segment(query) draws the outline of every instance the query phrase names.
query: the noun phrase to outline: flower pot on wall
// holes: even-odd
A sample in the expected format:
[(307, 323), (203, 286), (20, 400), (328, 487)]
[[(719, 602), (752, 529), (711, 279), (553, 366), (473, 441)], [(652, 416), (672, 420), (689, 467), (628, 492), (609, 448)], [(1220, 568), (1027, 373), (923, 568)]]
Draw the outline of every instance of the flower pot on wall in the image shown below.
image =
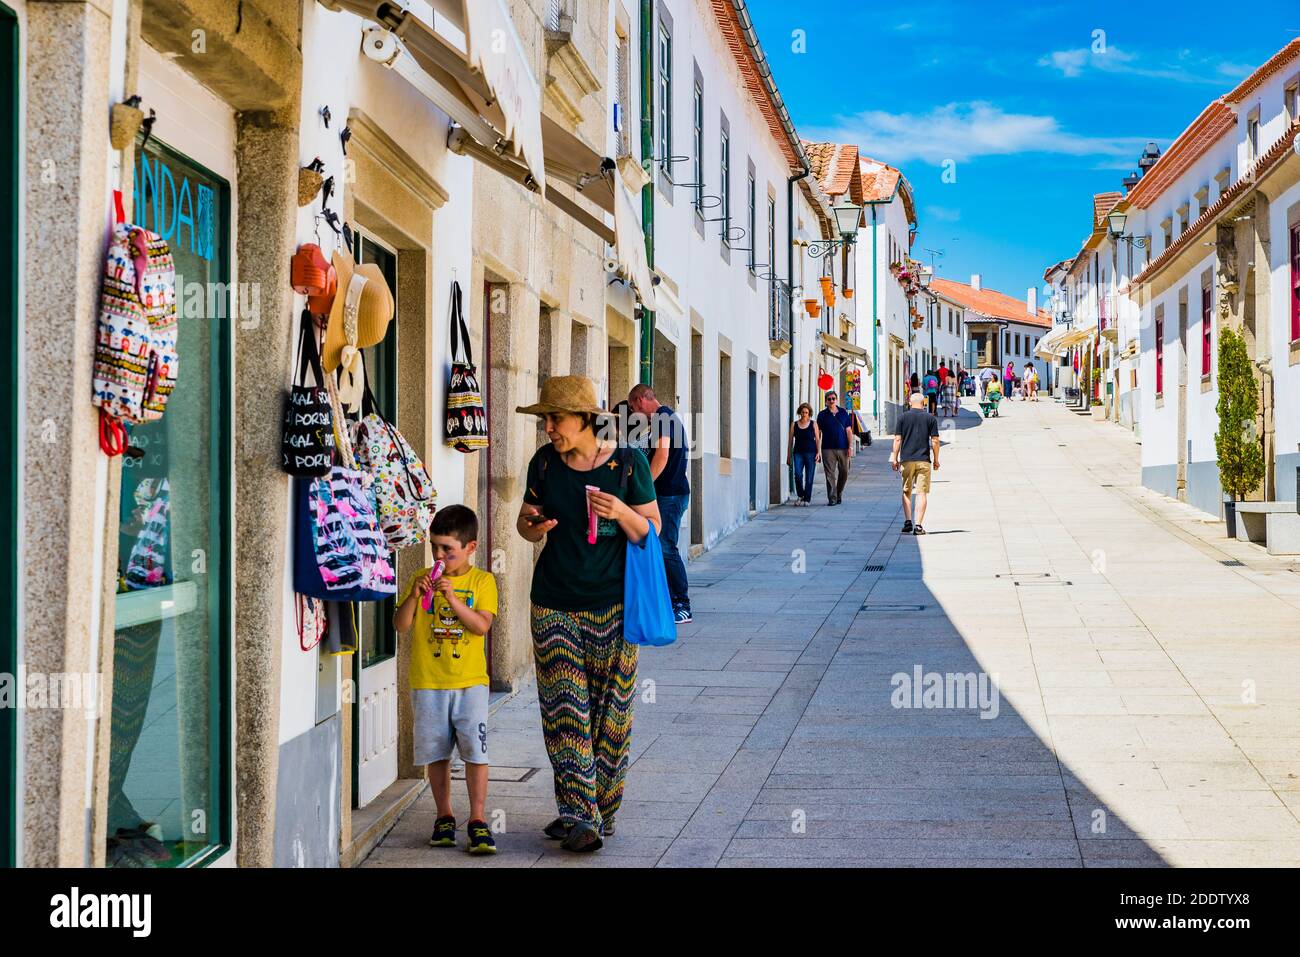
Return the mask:
[(837, 299), (833, 290), (833, 289), (827, 293), (825, 297), (825, 303), (828, 308), (833, 308)]
[(820, 304), (813, 300), (807, 303), (807, 310), (810, 317), (815, 319), (819, 318), (821, 309)]
[(842, 291), (845, 299), (853, 299), (854, 291), (852, 287), (845, 287)]
[(828, 276), (820, 276), (819, 280), (824, 298), (832, 299), (834, 295), (834, 286), (832, 277)]
[(804, 302), (805, 311), (810, 315), (813, 315), (815, 309), (819, 309), (819, 301), (814, 298), (806, 298)]

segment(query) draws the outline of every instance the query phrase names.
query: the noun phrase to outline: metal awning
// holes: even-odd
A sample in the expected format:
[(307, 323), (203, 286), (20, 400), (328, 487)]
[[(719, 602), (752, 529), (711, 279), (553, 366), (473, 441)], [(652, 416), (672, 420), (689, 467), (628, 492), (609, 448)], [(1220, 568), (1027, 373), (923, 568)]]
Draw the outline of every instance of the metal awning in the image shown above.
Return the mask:
[(546, 191), (540, 88), (529, 67), (517, 31), (502, 0), (434, 0), (435, 20), (444, 27), (441, 31), (392, 0), (320, 0), (328, 8), (348, 11), (379, 25), (382, 30), (367, 33), (365, 52), (373, 59), (393, 67), (409, 79), (409, 57), (431, 82), (412, 82), (486, 147), (522, 158), (540, 191)]
[(870, 357), (866, 350), (839, 337), (834, 336), (829, 333), (821, 332), (820, 337), (824, 352), (845, 362), (865, 367), (869, 374), (873, 371)]
[[(319, 0), (331, 9), (346, 10), (378, 25), (364, 31), (363, 50), (367, 56), (398, 73), (454, 121), (447, 145), (454, 153), (470, 155), (545, 198), (613, 247), (621, 268), (634, 285), (642, 302), (652, 310), (655, 299), (636, 200), (632, 198), (612, 159), (602, 156), (541, 111), (540, 93), (503, 0), (431, 0), (439, 30), (391, 0)], [(566, 184), (595, 207), (595, 211), (557, 189), (546, 189), (548, 179)], [(613, 229), (603, 214), (614, 218)]]

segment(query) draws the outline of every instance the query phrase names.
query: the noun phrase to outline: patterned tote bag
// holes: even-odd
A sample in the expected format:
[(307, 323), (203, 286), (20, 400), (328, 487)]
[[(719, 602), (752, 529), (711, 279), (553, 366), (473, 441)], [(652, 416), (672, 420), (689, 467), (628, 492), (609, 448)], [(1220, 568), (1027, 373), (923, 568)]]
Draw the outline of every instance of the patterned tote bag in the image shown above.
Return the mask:
[(368, 374), (362, 373), (366, 381), (363, 402), (363, 417), (355, 429), (353, 454), (359, 469), (369, 476), (374, 494), (380, 529), (390, 549), (395, 550), (418, 544), (425, 540), (436, 508), (436, 491), (426, 468), (405, 437), (380, 414), (369, 385)]
[(471, 358), (469, 330), (463, 316), (461, 288), (457, 282), (452, 282), (450, 329), (452, 365), (447, 400), (445, 444), (459, 451), (467, 453), (488, 447), (487, 415), (482, 398), (476, 370)]

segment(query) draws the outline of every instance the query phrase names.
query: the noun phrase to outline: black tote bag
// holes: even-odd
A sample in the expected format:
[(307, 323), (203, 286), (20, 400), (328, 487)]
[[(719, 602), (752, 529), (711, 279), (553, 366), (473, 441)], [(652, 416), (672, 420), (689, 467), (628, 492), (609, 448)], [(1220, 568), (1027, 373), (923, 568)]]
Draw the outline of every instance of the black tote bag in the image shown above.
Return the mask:
[[(331, 409), (320, 360), (313, 319), (309, 312), (305, 311), (301, 315), (299, 343), (293, 383), (286, 397), (282, 438), (282, 469), (288, 474), (301, 477), (313, 477), (328, 474), (334, 455), (334, 434)], [(305, 385), (305, 374), (309, 368), (314, 377), (315, 385)]]

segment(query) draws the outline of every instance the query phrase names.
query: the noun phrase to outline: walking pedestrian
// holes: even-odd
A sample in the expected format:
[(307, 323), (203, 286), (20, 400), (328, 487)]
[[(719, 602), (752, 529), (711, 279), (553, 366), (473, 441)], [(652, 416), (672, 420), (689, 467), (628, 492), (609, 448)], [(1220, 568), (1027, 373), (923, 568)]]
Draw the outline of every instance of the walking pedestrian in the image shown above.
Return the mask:
[(534, 569), (531, 590), (531, 627), (544, 743), (553, 769), (558, 816), (543, 831), (572, 852), (594, 851), (602, 846), (602, 837), (613, 833), (615, 816), (621, 804), (628, 757), (636, 682), (637, 648), (622, 637), (626, 542), (641, 542), (661, 521), (646, 456), (596, 432), (597, 421), (609, 414), (599, 408), (593, 383), (580, 375), (547, 378), (538, 402), (515, 411), (543, 417), (548, 443), (540, 447), (529, 464), (523, 501), (515, 527), (524, 540), (544, 544)]
[(1003, 391), (1004, 396), (1009, 398), (1013, 393), (1015, 377), (1014, 363), (1009, 360), (1003, 373), (1004, 386)]
[(822, 464), (827, 487), (828, 506), (840, 505), (843, 490), (846, 484), (853, 455), (852, 421), (848, 412), (838, 406), (838, 394), (831, 391), (826, 393), (826, 408), (819, 413), (816, 422), (818, 429), (816, 436), (818, 455)]
[[(896, 428), (890, 460), (892, 468), (902, 474), (902, 495), (905, 520), (901, 530), (902, 534), (926, 535), (923, 523), (927, 507), (932, 471), (938, 471), (940, 442), (937, 418), (924, 409), (924, 398), (914, 394), (909, 401), (909, 409), (900, 416)], [(916, 501), (914, 510), (912, 498), (914, 490)]]
[(941, 383), (939, 378), (934, 370), (929, 370), (922, 380), (922, 390), (926, 399), (928, 410), (931, 415), (937, 415), (938, 400)]
[(691, 491), (687, 475), (688, 447), (685, 427), (672, 408), (659, 402), (652, 387), (638, 383), (629, 393), (628, 402), (630, 410), (645, 417), (649, 424), (646, 450), (657, 497), (662, 525), (660, 537), (675, 620), (679, 625), (693, 622), (687, 572), (679, 547), (681, 520), (686, 511)]
[(800, 404), (797, 410), (798, 418), (791, 423), (787, 459), (787, 465), (793, 465), (797, 498), (795, 503), (805, 507), (811, 504), (812, 490), (815, 473), (815, 466), (820, 457), (818, 451), (819, 429), (812, 417), (812, 406), (806, 402)]

